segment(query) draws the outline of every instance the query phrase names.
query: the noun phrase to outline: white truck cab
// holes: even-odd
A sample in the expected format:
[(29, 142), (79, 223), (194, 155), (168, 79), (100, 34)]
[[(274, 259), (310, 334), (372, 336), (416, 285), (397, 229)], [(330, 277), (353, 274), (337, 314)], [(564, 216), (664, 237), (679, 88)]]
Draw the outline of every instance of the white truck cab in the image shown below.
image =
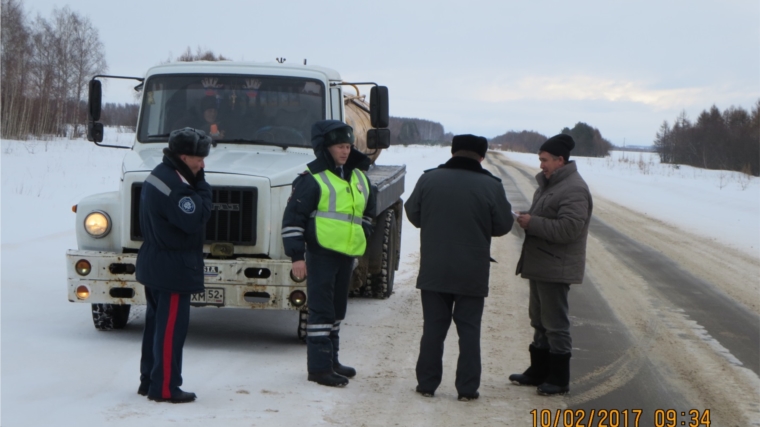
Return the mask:
[[(211, 134), (215, 144), (206, 160), (205, 176), (213, 191), (213, 214), (207, 225), (204, 247), (206, 292), (192, 295), (191, 305), (212, 307), (296, 310), (302, 312), (298, 332), (301, 339), (308, 306), (305, 282), (292, 278), (290, 259), (284, 254), (280, 232), (283, 212), (291, 191), (291, 183), (314, 157), (310, 139), (311, 124), (322, 119), (346, 120), (344, 85), (373, 84), (369, 105), (352, 101), (373, 124), (367, 131), (364, 150), (371, 154), (390, 145), (387, 88), (370, 83), (345, 83), (334, 70), (313, 66), (272, 63), (210, 62), (202, 61), (160, 65), (149, 69), (136, 88), (143, 93), (134, 140), (123, 161), (119, 191), (88, 196), (76, 205), (76, 231), (78, 247), (67, 252), (69, 302), (90, 303), (95, 327), (102, 330), (119, 329), (126, 325), (131, 305), (145, 305), (144, 287), (134, 279), (136, 256), (143, 239), (139, 221), (140, 193), (144, 180), (161, 161), (171, 130), (188, 126), (201, 129)], [(373, 165), (367, 173), (377, 195), (375, 233), (354, 272), (352, 291), (387, 298), (392, 293), (393, 273), (399, 262), (401, 195), (404, 190), (405, 167)], [(102, 146), (103, 126), (99, 121), (101, 100), (100, 78), (128, 78), (117, 76), (95, 76), (90, 84), (88, 139)]]

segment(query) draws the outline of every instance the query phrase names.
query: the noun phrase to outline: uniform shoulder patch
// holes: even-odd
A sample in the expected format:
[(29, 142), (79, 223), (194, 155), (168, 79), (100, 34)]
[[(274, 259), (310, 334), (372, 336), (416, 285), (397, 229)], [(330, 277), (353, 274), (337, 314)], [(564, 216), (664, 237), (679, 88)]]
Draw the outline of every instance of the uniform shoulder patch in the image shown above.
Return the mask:
[(179, 208), (184, 212), (188, 214), (190, 214), (194, 213), (195, 209), (195, 204), (191, 197), (184, 197), (183, 198), (179, 200)]

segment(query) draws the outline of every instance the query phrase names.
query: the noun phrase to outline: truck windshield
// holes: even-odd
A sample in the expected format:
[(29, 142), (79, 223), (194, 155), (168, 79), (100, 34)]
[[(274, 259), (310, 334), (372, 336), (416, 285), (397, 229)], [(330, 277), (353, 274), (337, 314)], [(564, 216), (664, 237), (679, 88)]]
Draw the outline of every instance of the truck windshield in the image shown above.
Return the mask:
[(190, 127), (203, 130), (218, 142), (261, 144), (310, 147), (310, 131), (313, 123), (325, 118), (325, 88), (323, 82), (314, 79), (264, 76), (179, 74), (154, 76), (146, 80), (137, 139), (142, 143), (166, 142), (171, 131), (179, 128)]

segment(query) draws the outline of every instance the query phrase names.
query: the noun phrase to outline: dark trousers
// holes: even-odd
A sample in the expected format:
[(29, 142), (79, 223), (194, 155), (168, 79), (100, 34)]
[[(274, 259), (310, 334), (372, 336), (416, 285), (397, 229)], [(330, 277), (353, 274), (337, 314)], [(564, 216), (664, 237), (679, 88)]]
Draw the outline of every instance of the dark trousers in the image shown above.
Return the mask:
[(533, 345), (538, 348), (549, 349), (551, 353), (559, 354), (570, 353), (572, 349), (572, 342), (570, 332), (568, 297), (570, 285), (562, 283), (542, 282), (530, 280), (529, 314), (531, 325), (534, 329), (534, 336)]
[(457, 366), (455, 386), (460, 395), (473, 395), (478, 389), (480, 384), (481, 370), (480, 336), (481, 330), (481, 321), (484, 305), (484, 297), (467, 296), (421, 290), (421, 295), (424, 323), (419, 355), (416, 367), (416, 373), (419, 389), (432, 392), (440, 385), (442, 377), (442, 360), (444, 349), (444, 342), (453, 317), (459, 338), (459, 356)]
[(145, 287), (147, 305), (145, 326), (142, 345), (142, 355), (140, 364), (141, 384), (150, 383), (148, 393), (149, 397), (168, 399), (177, 394), (182, 383), (181, 369), (183, 347), (188, 330), (190, 302), (190, 295), (168, 292)]
[(331, 372), (339, 349), (339, 335), (340, 321), (344, 319), (346, 312), (349, 286), (353, 268), (353, 258), (335, 253), (318, 253), (307, 251), (306, 255), (307, 273), (307, 300), (309, 313), (307, 327), (307, 364), (308, 372), (315, 374)]

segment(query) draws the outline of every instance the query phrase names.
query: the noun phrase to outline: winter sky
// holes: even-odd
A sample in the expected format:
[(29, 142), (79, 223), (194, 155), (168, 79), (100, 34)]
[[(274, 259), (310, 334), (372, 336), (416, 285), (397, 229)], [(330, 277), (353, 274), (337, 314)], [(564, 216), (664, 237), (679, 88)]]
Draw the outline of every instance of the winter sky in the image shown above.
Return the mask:
[[(187, 47), (208, 49), (237, 61), (273, 61), (278, 57), (336, 69), (346, 81), (374, 81), (390, 87), (392, 116), (425, 118), (442, 123), (447, 132), (479, 134), (490, 138), (511, 130), (534, 130), (549, 136), (582, 121), (600, 129), (602, 135), (617, 145), (650, 145), (663, 120), (671, 122), (683, 110), (691, 120), (714, 103), (721, 110), (738, 105), (750, 111), (760, 96), (760, 2), (753, 0), (699, 0), (639, 1), (592, 0), (527, 2), (510, 0), (467, 1), (389, 0), (382, 2), (336, 1), (155, 1), (104, 2), (92, 0), (25, 0), (28, 15), (49, 17), (53, 8), (67, 6), (89, 17), (100, 32), (111, 75), (143, 76), (147, 68), (180, 55)], [(105, 102), (134, 102), (129, 88), (135, 84), (112, 83), (105, 91)]]

